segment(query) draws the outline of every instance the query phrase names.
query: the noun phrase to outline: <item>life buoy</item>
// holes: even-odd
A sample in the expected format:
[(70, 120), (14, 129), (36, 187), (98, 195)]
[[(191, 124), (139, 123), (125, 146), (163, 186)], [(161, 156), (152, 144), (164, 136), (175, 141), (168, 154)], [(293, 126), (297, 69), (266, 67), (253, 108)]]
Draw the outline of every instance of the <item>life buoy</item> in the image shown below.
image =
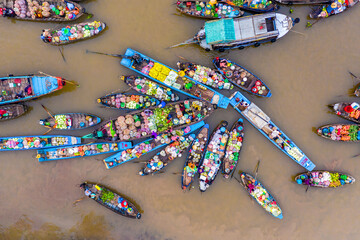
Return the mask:
[(257, 93), (258, 91), (259, 90), (255, 87), (254, 86), (251, 90), (253, 93)]

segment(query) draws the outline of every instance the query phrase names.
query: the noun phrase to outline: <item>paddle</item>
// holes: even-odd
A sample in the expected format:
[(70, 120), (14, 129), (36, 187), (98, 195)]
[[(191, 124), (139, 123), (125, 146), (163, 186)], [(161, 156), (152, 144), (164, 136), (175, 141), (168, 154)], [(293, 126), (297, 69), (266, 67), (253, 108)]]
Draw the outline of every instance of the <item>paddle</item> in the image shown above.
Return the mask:
[[(54, 121), (55, 123), (56, 121), (54, 117), (48, 109), (42, 104), (41, 105), (43, 108)], [(44, 135), (45, 135), (51, 131), (55, 128), (55, 124), (54, 127), (50, 127), (45, 125), (42, 125), (45, 127), (50, 129), (43, 134)]]
[(353, 77), (359, 80), (360, 80), (360, 78), (355, 75), (351, 72), (349, 70), (349, 74)]
[(255, 182), (256, 182), (258, 171), (261, 159), (259, 159), (256, 167), (255, 174)]
[(124, 55), (116, 54), (110, 54), (98, 52), (94, 51), (86, 50), (86, 53), (92, 53), (102, 55), (111, 56), (121, 58), (127, 58), (129, 59), (130, 57)]
[(66, 60), (65, 57), (63, 53), (63, 46), (59, 47), (58, 49), (61, 54), (63, 60), (66, 64)]
[[(78, 87), (81, 85), (78, 84), (73, 82), (62, 78), (62, 80), (66, 82), (67, 83), (74, 85)], [(55, 78), (58, 78), (49, 74), (47, 74), (41, 71), (37, 71), (40, 73), (38, 74), (43, 74), (43, 75)]]
[(190, 39), (186, 40), (187, 41), (171, 46), (167, 48), (169, 49), (180, 46), (185, 45), (191, 44), (199, 42), (197, 39)]

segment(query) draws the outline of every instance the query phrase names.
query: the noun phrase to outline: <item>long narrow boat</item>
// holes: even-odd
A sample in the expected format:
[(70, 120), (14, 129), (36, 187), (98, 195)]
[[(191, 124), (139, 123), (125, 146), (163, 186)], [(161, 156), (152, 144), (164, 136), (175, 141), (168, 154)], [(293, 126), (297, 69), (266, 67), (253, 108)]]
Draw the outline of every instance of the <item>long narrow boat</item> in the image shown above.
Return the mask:
[(96, 125), (100, 123), (102, 119), (94, 115), (85, 113), (65, 113), (63, 114), (56, 114), (52, 116), (45, 119), (42, 119), (38, 122), (42, 125), (49, 128), (52, 128), (60, 130), (72, 130), (85, 129)]
[(4, 104), (20, 102), (21, 101), (25, 101), (43, 96), (49, 94), (58, 90), (62, 89), (65, 84), (65, 80), (59, 77), (37, 76), (30, 75), (26, 76), (12, 76), (0, 78), (0, 105)]
[(171, 89), (164, 86), (155, 82), (144, 77), (130, 76), (122, 76), (121, 79), (122, 80), (134, 90), (140, 93), (145, 94), (149, 96), (154, 97), (162, 101), (167, 101), (172, 102), (179, 101), (180, 99), (178, 95), (174, 93)]
[(159, 149), (171, 143), (176, 139), (181, 136), (183, 136), (194, 132), (206, 124), (202, 121), (186, 127), (178, 130), (171, 130), (163, 134), (159, 135), (154, 138), (145, 140), (137, 144), (133, 147), (120, 152), (113, 155), (104, 159), (104, 162), (107, 169), (110, 169), (135, 159), (139, 158), (144, 155)]
[(346, 184), (352, 184), (355, 182), (355, 178), (347, 174), (342, 173), (338, 172), (334, 172), (321, 170), (316, 170), (318, 171), (313, 171), (299, 174), (295, 177), (295, 181), (299, 184), (305, 185), (313, 187), (328, 188), (334, 188), (342, 186)]
[(102, 22), (98, 21), (91, 22), (83, 22), (71, 25), (68, 25), (64, 27), (60, 27), (52, 29), (44, 29), (40, 37), (46, 43), (57, 46), (72, 43), (78, 41), (85, 40), (94, 37), (102, 32), (106, 28), (106, 24)]
[(254, 45), (256, 48), (262, 44), (260, 43), (274, 42), (289, 32), (295, 23), (300, 20), (294, 20), (290, 17), (280, 13), (271, 12), (269, 13), (253, 15), (232, 19), (224, 19), (208, 21), (204, 25), (193, 38), (189, 39), (182, 43), (174, 46), (190, 44), (198, 44), (207, 51), (216, 50), (222, 52), (228, 49), (233, 49), (237, 48), (242, 49), (245, 47)]
[(97, 99), (97, 102), (109, 108), (122, 109), (136, 110), (148, 108), (156, 106), (160, 104), (160, 102), (158, 99), (138, 94), (133, 94), (113, 93), (115, 94), (110, 94)]
[(85, 195), (94, 200), (101, 205), (111, 210), (116, 213), (129, 218), (140, 219), (141, 217), (140, 211), (137, 208), (134, 203), (130, 202), (126, 197), (111, 190), (99, 184), (94, 184), (85, 182), (80, 185), (80, 188), (84, 191)]
[(164, 107), (161, 108), (157, 107), (153, 107), (148, 109), (131, 112), (124, 116), (120, 116), (116, 119), (111, 120), (107, 122), (90, 134), (82, 137), (84, 138), (89, 138), (102, 139), (108, 141), (125, 141), (151, 137), (162, 133), (172, 129), (176, 130), (197, 122), (201, 121), (210, 115), (214, 111), (212, 104), (208, 103), (204, 101), (191, 99), (168, 104)]
[(81, 138), (77, 137), (70, 136), (54, 135), (45, 136), (41, 135), (42, 136), (29, 136), (7, 137), (0, 137), (0, 151), (23, 150), (35, 150), (39, 149), (55, 147), (60, 146), (68, 146), (82, 143), (81, 142)]
[(21, 104), (11, 104), (9, 105), (0, 105), (0, 121), (3, 121), (17, 118), (17, 117), (21, 116), (27, 112), (29, 108), (25, 105)]
[(277, 2), (283, 4), (292, 5), (296, 4), (311, 5), (326, 4), (331, 3), (331, 0), (274, 0)]
[(213, 90), (208, 88), (204, 85), (186, 76), (180, 76), (176, 70), (171, 68), (132, 49), (128, 48), (125, 53), (121, 62), (122, 65), (137, 72), (138, 73), (150, 78), (158, 83), (163, 84), (172, 89), (180, 92), (192, 98), (205, 100), (222, 108), (227, 108), (229, 103), (229, 99), (223, 95)]
[(354, 124), (329, 124), (331, 125), (326, 125), (318, 128), (316, 133), (320, 136), (330, 140), (348, 142), (360, 142), (360, 125)]
[(189, 62), (178, 62), (177, 64), (180, 77), (182, 75), (186, 75), (195, 80), (202, 83), (215, 89), (227, 89), (225, 90), (233, 89), (233, 85), (228, 79), (223, 77), (219, 72), (210, 68), (193, 63)]
[(355, 102), (350, 103), (348, 102), (341, 102), (329, 106), (336, 114), (344, 118), (354, 122), (356, 123), (360, 123), (360, 107), (359, 103)]
[(269, 140), (283, 152), (293, 160), (300, 165), (309, 171), (311, 171), (315, 168), (315, 164), (296, 146), (294, 142), (271, 121), (270, 117), (266, 115), (263, 111), (252, 102), (239, 92), (235, 92), (232, 96), (230, 102), (231, 105), (257, 129)]
[(347, 1), (341, 0), (334, 0), (330, 3), (326, 5), (320, 6), (311, 12), (309, 15), (310, 18), (327, 18), (327, 17), (341, 13), (347, 10), (352, 7), (360, 1), (358, 0), (345, 0)]
[(48, 21), (59, 22), (72, 21), (77, 19), (83, 15), (84, 9), (77, 3), (67, 0), (66, 1), (60, 0), (48, 0), (50, 1), (42, 0), (2, 0), (0, 3), (0, 16), (18, 19), (20, 20), (41, 21)]
[(262, 97), (269, 97), (272, 95), (270, 90), (262, 80), (248, 70), (239, 65), (240, 64), (235, 63), (228, 59), (217, 57), (213, 59), (213, 63), (218, 70), (219, 70), (221, 74), (235, 85), (241, 89), (249, 93)]
[(64, 147), (58, 147), (54, 148), (42, 149), (37, 151), (37, 157), (39, 162), (58, 160), (69, 159), (73, 158), (93, 156), (101, 154), (112, 153), (124, 150), (132, 147), (132, 142), (115, 142), (111, 143), (107, 142), (99, 143), (82, 144)]
[(221, 167), (223, 156), (224, 158), (226, 145), (229, 137), (229, 132), (227, 128), (229, 122), (221, 121), (219, 125), (215, 128), (210, 138), (209, 143), (204, 154), (204, 158), (198, 170), (199, 174), (199, 188), (201, 192), (205, 192), (208, 189), (215, 179)]
[(226, 0), (227, 3), (233, 6), (235, 6), (239, 7), (244, 10), (259, 13), (270, 12), (278, 9), (279, 7), (277, 4), (270, 0), (251, 0), (247, 1), (243, 0)]
[(239, 155), (242, 148), (243, 141), (244, 135), (243, 118), (239, 118), (233, 125), (229, 133), (229, 137), (226, 148), (224, 158), (222, 162), (222, 173), (224, 174), (224, 178), (227, 178), (232, 177), (237, 165), (240, 158)]
[(258, 204), (262, 206), (265, 210), (273, 216), (277, 218), (282, 219), (283, 217), (281, 208), (279, 206), (274, 198), (264, 186), (258, 181), (250, 175), (244, 172), (240, 174), (241, 183), (246, 190), (250, 195), (252, 197), (256, 200)]
[(200, 165), (201, 165), (205, 150), (206, 147), (208, 142), (209, 136), (209, 125), (205, 124), (202, 128), (197, 135), (196, 139), (195, 139), (190, 147), (186, 161), (184, 167), (181, 179), (181, 186), (184, 190), (188, 188), (189, 188), (192, 183)]
[(184, 14), (194, 17), (197, 17), (207, 19), (230, 18), (234, 18), (242, 16), (245, 13), (239, 9), (241, 8), (234, 6), (222, 1), (220, 1), (214, 4), (211, 4), (204, 1), (177, 1), (177, 7), (176, 5), (177, 10)]
[(181, 136), (173, 142), (171, 143), (149, 160), (146, 165), (143, 169), (139, 171), (139, 175), (143, 176), (156, 173), (163, 169), (170, 163), (177, 158), (182, 156), (182, 154), (192, 143), (195, 138), (195, 134), (191, 134), (188, 136)]

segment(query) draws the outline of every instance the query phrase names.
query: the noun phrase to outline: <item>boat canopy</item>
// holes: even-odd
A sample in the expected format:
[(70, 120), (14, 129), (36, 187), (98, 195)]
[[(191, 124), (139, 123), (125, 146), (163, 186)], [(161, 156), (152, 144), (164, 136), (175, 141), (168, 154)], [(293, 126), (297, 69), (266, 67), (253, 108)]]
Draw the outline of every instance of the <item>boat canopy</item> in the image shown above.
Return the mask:
[(267, 125), (270, 121), (270, 117), (269, 117), (258, 107), (253, 103), (251, 103), (246, 110), (243, 111), (243, 114), (249, 118), (249, 120), (259, 128), (261, 129)]
[(279, 35), (279, 31), (275, 23), (276, 19), (276, 13), (269, 13), (265, 14), (261, 14), (244, 17), (233, 19), (225, 19), (210, 21), (205, 23), (205, 29), (206, 43), (211, 45), (216, 44), (224, 44), (229, 42), (238, 41), (246, 41), (254, 39), (259, 39), (271, 37), (275, 37)]
[(233, 19), (222, 19), (220, 20), (210, 21), (205, 23), (205, 32), (206, 40), (207, 44), (214, 44), (225, 43), (230, 42), (235, 40), (235, 36), (234, 21)]

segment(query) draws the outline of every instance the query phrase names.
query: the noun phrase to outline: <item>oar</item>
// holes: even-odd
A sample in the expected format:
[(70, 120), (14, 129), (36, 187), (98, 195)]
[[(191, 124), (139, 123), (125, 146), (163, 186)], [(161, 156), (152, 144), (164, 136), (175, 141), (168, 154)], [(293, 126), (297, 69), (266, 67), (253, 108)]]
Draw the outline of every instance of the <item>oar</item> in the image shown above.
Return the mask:
[(43, 108), (54, 121), (55, 121), (55, 119), (52, 113), (42, 104), (41, 105)]
[(256, 181), (258, 172), (261, 159), (259, 159), (256, 167), (255, 174), (255, 183)]
[[(64, 80), (65, 82), (76, 86), (79, 87), (80, 85), (76, 83), (70, 81), (62, 78), (63, 82)], [(47, 76), (55, 78), (58, 78), (49, 74), (47, 74), (41, 71), (38, 71), (39, 73), (44, 75)]]
[(49, 127), (48, 131), (47, 131), (42, 135), (45, 135), (54, 129), (54, 128)]
[(61, 54), (63, 60), (66, 64), (66, 60), (65, 57), (63, 53), (63, 46), (59, 47), (58, 49)]
[(360, 80), (360, 78), (355, 75), (351, 72), (349, 70), (349, 74), (353, 77), (359, 80)]
[(111, 54), (98, 52), (94, 51), (86, 50), (86, 53), (91, 53), (103, 55), (116, 57), (121, 58), (129, 58), (128, 56), (117, 54)]

